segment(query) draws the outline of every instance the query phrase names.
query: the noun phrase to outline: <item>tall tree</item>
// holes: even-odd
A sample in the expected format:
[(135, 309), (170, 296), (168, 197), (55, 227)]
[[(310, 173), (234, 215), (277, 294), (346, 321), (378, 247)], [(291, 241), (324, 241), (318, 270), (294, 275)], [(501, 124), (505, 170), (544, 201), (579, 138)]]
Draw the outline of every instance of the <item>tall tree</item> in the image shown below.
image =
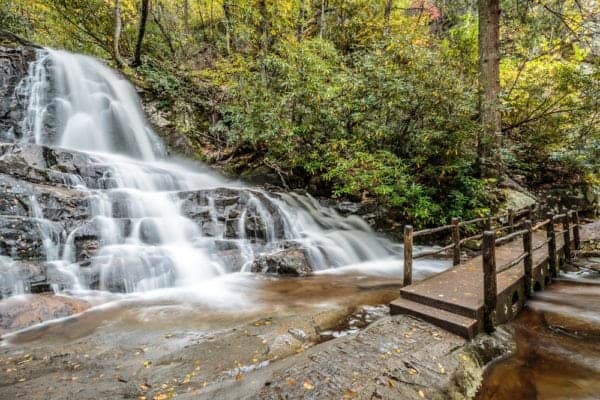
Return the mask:
[(135, 51), (134, 60), (131, 66), (137, 66), (141, 65), (141, 55), (143, 39), (145, 34), (147, 17), (148, 17), (148, 12), (150, 5), (150, 0), (142, 0), (141, 9), (140, 19)]
[(384, 12), (384, 36), (388, 36), (390, 31), (390, 18), (393, 4), (393, 0), (387, 0), (386, 5)]
[(493, 172), (501, 172), (501, 161), (498, 150), (501, 139), (500, 84), (499, 72), (500, 52), (499, 32), (500, 18), (500, 0), (478, 0), (479, 27), (478, 37), (479, 59), (479, 69), (480, 111), (481, 129), (478, 139), (478, 162), (481, 176), (491, 176)]
[(121, 17), (121, 9), (120, 0), (115, 0), (114, 14), (115, 22), (113, 44), (113, 55), (118, 67), (122, 67), (125, 63), (121, 55), (120, 56), (119, 45), (122, 26)]
[(224, 0), (222, 5), (224, 16), (225, 37), (226, 47), (226, 51), (228, 55), (231, 53), (231, 5), (230, 0)]

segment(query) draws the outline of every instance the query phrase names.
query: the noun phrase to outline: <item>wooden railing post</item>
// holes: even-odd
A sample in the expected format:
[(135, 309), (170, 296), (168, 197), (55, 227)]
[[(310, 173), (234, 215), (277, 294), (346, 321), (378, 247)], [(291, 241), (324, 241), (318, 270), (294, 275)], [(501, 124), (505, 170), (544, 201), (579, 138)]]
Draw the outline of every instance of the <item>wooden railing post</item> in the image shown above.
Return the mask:
[(527, 219), (531, 221), (533, 221), (534, 208), (533, 206), (529, 206), (530, 207), (527, 207)]
[(571, 212), (572, 214), (571, 219), (572, 217), (573, 228), (574, 246), (575, 250), (579, 250), (580, 248), (580, 228), (579, 226), (580, 222), (578, 212), (577, 210), (572, 210)]
[(508, 212), (508, 226), (511, 227), (507, 229), (508, 233), (509, 233), (513, 232), (514, 228), (512, 227), (514, 224), (515, 216), (515, 212), (513, 209), (509, 209)]
[(490, 214), (487, 219), (486, 222), (486, 230), (493, 230), (493, 220), (494, 218), (492, 214)]
[(570, 230), (569, 213), (566, 213), (563, 219), (564, 241), (564, 247), (563, 245), (565, 259), (565, 263), (568, 263), (571, 258), (571, 251), (570, 246), (571, 242), (570, 237)]
[(453, 265), (460, 265), (460, 225), (461, 218), (452, 218), (452, 238), (454, 246), (453, 249)]
[(525, 289), (525, 293), (526, 297), (530, 297), (532, 292), (533, 270), (533, 257), (532, 244), (533, 240), (532, 221), (528, 219), (524, 223), (524, 229), (528, 231), (523, 234), (523, 248), (526, 255), (524, 259), (524, 271)]
[(549, 213), (546, 217), (551, 220), (546, 226), (547, 235), (547, 239), (549, 240), (548, 244), (549, 266), (550, 271), (553, 277), (558, 277), (558, 270), (556, 244), (556, 236), (554, 230), (554, 215)]
[(406, 225), (404, 229), (404, 275), (403, 286), (409, 286), (412, 282), (412, 275), (413, 253), (413, 227), (410, 225)]
[(495, 312), (497, 304), (496, 262), (495, 257), (495, 232), (491, 231), (484, 231), (483, 236), (482, 248), (483, 250), (483, 266), (484, 308), (484, 328), (486, 332), (490, 333), (494, 331), (495, 327)]

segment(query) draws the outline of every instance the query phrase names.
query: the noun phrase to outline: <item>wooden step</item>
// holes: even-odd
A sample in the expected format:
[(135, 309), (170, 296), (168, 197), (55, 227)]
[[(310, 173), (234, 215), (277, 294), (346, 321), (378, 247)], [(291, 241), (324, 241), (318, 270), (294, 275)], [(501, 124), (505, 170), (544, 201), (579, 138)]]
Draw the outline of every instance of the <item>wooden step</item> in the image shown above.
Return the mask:
[(390, 303), (390, 312), (392, 315), (407, 314), (431, 323), (443, 329), (471, 340), (478, 332), (478, 320), (459, 315), (437, 308), (411, 301), (404, 298), (398, 298)]
[(402, 288), (400, 291), (401, 297), (408, 300), (428, 306), (450, 312), (451, 313), (456, 314), (473, 319), (478, 319), (479, 315), (479, 307), (474, 308), (452, 302), (446, 301), (441, 298), (436, 298), (434, 294), (424, 294), (418, 292), (418, 284)]

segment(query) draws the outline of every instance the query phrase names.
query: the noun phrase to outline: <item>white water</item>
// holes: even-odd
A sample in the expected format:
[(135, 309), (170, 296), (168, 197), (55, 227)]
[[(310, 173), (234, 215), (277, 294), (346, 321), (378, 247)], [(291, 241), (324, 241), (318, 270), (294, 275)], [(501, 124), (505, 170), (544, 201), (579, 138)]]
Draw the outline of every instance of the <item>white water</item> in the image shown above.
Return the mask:
[[(100, 247), (86, 265), (75, 259), (75, 239), (79, 232), (75, 230), (57, 235), (45, 223), (43, 212), (33, 195), (30, 201), (31, 216), (39, 221), (47, 260), (72, 279), (69, 289), (86, 290), (92, 287), (103, 291), (140, 292), (168, 288), (189, 288), (200, 291), (209, 280), (224, 274), (248, 270), (259, 253), (274, 252), (282, 248), (282, 239), (301, 243), (314, 270), (326, 270), (348, 266), (345, 270), (369, 274), (369, 265), (377, 274), (377, 260), (381, 261), (386, 274), (401, 273), (400, 246), (374, 234), (366, 223), (358, 217), (341, 217), (334, 210), (322, 207), (314, 198), (292, 194), (284, 195), (279, 198), (251, 196), (239, 218), (239, 237), (234, 241), (243, 260), (241, 267), (234, 265), (216, 251), (216, 242), (225, 238), (225, 222), (216, 220), (214, 199), (209, 199), (208, 210), (215, 228), (212, 234), (205, 234), (199, 225), (182, 214), (178, 192), (223, 187), (239, 186), (201, 168), (194, 169), (169, 161), (162, 144), (145, 119), (137, 94), (129, 82), (95, 59), (62, 51), (46, 50), (39, 52), (37, 61), (31, 64), (28, 78), (21, 83), (19, 90), (28, 90), (28, 112), (23, 124), (24, 140), (38, 144), (75, 150), (89, 154), (97, 165), (107, 166), (110, 172), (106, 180), (112, 182), (109, 189), (86, 188), (82, 179), (76, 179), (79, 188), (89, 193), (93, 227), (100, 232)], [(267, 227), (266, 242), (258, 246), (246, 233), (246, 220), (251, 212), (259, 216)], [(283, 216), (285, 238), (276, 238), (274, 218), (266, 202)], [(50, 125), (54, 127), (52, 135), (46, 127)], [(446, 266), (435, 265), (434, 269), (442, 269)]]

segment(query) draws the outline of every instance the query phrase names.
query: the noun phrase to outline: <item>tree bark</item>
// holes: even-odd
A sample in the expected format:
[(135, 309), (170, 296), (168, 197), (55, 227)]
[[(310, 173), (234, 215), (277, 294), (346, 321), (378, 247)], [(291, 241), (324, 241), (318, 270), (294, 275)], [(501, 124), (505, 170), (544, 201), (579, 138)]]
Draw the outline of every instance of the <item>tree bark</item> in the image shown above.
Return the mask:
[(145, 34), (147, 17), (148, 17), (148, 12), (150, 5), (150, 0), (142, 0), (141, 9), (140, 19), (137, 39), (136, 44), (134, 60), (132, 66), (136, 67), (141, 65), (141, 56), (143, 39)]
[(226, 51), (229, 56), (231, 49), (231, 7), (230, 0), (224, 0), (223, 3), (224, 21), (225, 29)]
[(183, 4), (184, 24), (184, 28), (186, 33), (189, 33), (189, 0), (184, 0)]
[(386, 37), (388, 36), (390, 32), (390, 20), (391, 12), (393, 4), (393, 0), (387, 0), (387, 1), (384, 13), (384, 28), (383, 33), (385, 38)]
[(326, 7), (325, 0), (321, 0), (320, 20), (319, 23), (319, 37), (322, 38), (325, 30), (325, 9)]
[(303, 0), (300, 0), (299, 5), (299, 15), (298, 22), (296, 30), (296, 37), (298, 42), (301, 42), (304, 34), (305, 25), (306, 13), (304, 2)]
[(500, 7), (499, 0), (478, 0), (479, 20), (479, 87), (480, 95), (479, 99), (481, 130), (477, 142), (478, 167), (481, 177), (496, 175), (502, 171), (501, 160), (498, 150), (501, 143), (501, 138), (500, 83), (499, 73), (500, 51), (499, 33), (500, 17)]
[(115, 25), (113, 43), (113, 55), (116, 62), (118, 68), (121, 68), (125, 63), (123, 59), (120, 54), (119, 47), (120, 37), (122, 25), (121, 18), (121, 13), (120, 0), (115, 0), (114, 14), (115, 18)]

